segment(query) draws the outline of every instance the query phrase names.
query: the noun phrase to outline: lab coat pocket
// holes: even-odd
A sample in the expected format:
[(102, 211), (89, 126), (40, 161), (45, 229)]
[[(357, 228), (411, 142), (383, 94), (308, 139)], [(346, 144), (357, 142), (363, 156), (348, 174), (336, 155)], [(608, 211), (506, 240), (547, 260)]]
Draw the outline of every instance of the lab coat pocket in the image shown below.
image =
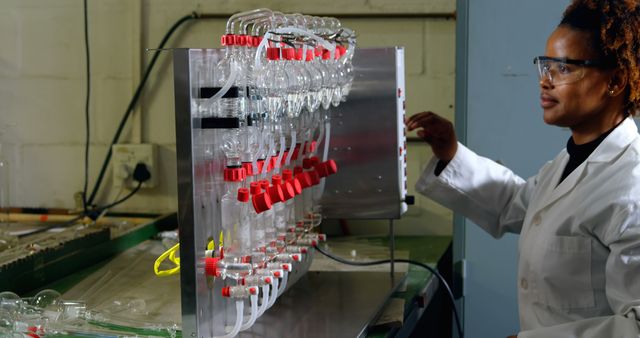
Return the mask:
[(548, 237), (546, 250), (540, 263), (540, 274), (538, 290), (540, 301), (551, 307), (565, 309), (594, 307), (595, 303), (591, 277), (591, 238), (575, 236), (556, 236)]

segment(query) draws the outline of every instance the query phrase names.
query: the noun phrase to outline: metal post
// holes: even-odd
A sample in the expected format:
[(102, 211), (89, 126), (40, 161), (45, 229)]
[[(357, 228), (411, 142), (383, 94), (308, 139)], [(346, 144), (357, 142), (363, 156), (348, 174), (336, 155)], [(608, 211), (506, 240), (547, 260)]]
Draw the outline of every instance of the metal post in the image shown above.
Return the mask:
[(394, 270), (394, 257), (395, 245), (394, 228), (393, 219), (389, 219), (389, 239), (390, 259), (390, 271), (392, 280), (393, 280)]

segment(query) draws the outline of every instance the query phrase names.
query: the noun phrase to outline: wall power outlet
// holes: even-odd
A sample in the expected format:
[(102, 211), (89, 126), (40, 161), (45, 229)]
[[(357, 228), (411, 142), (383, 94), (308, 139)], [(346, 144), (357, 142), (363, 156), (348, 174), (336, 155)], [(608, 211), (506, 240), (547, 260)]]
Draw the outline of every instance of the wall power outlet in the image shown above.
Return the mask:
[(113, 183), (113, 188), (120, 189), (123, 185), (128, 188), (135, 188), (138, 184), (132, 177), (134, 169), (138, 163), (143, 162), (151, 174), (151, 178), (142, 184), (141, 188), (150, 188), (155, 187), (157, 180), (157, 175), (155, 155), (155, 144), (117, 144), (112, 146), (112, 161)]

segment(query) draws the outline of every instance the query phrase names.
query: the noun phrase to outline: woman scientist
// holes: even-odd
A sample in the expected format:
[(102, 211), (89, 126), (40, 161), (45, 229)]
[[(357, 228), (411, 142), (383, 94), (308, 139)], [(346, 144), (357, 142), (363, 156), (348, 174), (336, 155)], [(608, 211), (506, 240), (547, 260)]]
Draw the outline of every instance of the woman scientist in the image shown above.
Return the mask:
[(489, 159), (480, 156), (458, 143), (451, 123), (430, 112), (417, 113), (406, 121), (408, 130), (413, 130), (431, 146), (435, 156), (415, 186), (419, 192), (467, 217), (495, 237), (511, 232), (520, 234), (519, 247), (518, 297), (521, 331), (517, 337), (640, 337), (640, 136), (632, 117), (640, 107), (640, 5), (638, 0), (576, 0), (566, 9), (561, 22), (547, 40), (545, 55), (533, 59), (539, 71), (540, 99), (545, 123), (571, 129), (572, 134), (565, 149), (540, 169), (537, 175), (525, 181), (511, 171)]

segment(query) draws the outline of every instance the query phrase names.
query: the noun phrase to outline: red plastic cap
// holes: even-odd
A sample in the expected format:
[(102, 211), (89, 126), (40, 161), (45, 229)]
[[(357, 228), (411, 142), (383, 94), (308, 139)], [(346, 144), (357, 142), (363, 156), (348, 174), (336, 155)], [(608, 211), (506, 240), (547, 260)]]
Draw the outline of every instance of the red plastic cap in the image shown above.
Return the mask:
[(303, 60), (303, 50), (302, 48), (298, 48), (296, 49), (295, 50), (295, 60), (299, 61)]
[(331, 55), (331, 51), (327, 49), (324, 49), (322, 52), (322, 59), (325, 60), (329, 60)]
[(273, 175), (272, 178), (272, 184), (275, 185), (281, 185), (282, 183), (282, 177), (279, 175)]
[(253, 195), (258, 194), (262, 192), (262, 190), (260, 186), (259, 182), (252, 182), (250, 185), (250, 191), (251, 195)]
[(253, 170), (253, 166), (251, 162), (244, 162), (243, 161), (242, 166), (245, 171), (245, 174), (248, 176), (252, 176), (254, 175)]
[(286, 161), (286, 159), (288, 155), (288, 151), (284, 151), (283, 157), (282, 157), (281, 161), (281, 165), (284, 165)]
[(315, 165), (316, 170), (320, 176), (320, 177), (324, 177), (337, 173), (338, 168), (336, 162), (333, 160), (328, 160), (328, 161)]
[(256, 174), (262, 173), (265, 161), (264, 159), (260, 159), (258, 160), (257, 161), (258, 173)]
[(239, 182), (243, 181), (246, 176), (244, 169), (245, 168), (225, 168), (224, 171), (224, 181), (229, 182)]
[(282, 48), (282, 51), (281, 49), (283, 59), (288, 60), (293, 60), (295, 57), (295, 52), (293, 48)]
[(277, 156), (273, 156), (270, 158), (268, 170), (269, 171), (273, 170), (276, 166), (277, 162)]
[(293, 172), (289, 169), (285, 169), (284, 171), (283, 169), (282, 176), (283, 180), (286, 181), (291, 180), (293, 177)]
[(257, 293), (257, 288), (253, 287), (249, 288), (249, 293), (252, 295), (256, 295)]
[(269, 47), (268, 49), (267, 47), (267, 59), (275, 61), (280, 59), (280, 48)]
[(308, 172), (302, 172), (298, 174), (297, 173), (296, 177), (300, 182), (302, 188), (304, 189), (310, 187), (312, 184), (311, 178)]
[(280, 186), (283, 192), (284, 201), (290, 200), (292, 198), (296, 195), (293, 184), (289, 181), (286, 182), (280, 185)]
[(294, 190), (295, 195), (298, 195), (302, 193), (302, 188), (303, 190), (302, 184), (301, 184), (299, 179), (298, 178), (294, 178), (288, 181), (292, 186)]
[(333, 159), (327, 160), (329, 161), (324, 162), (325, 167), (327, 168), (327, 172), (331, 175), (337, 173), (338, 169), (337, 164)]
[(254, 47), (258, 47), (260, 44), (263, 38), (264, 37), (258, 36), (252, 36), (251, 39), (251, 45)]
[(336, 47), (339, 52), (340, 57), (341, 57), (346, 54), (346, 47), (342, 46), (343, 45), (339, 45)]
[(233, 46), (235, 42), (235, 35), (233, 34), (226, 34), (221, 37), (221, 44), (224, 46)]
[(240, 46), (245, 46), (247, 43), (247, 36), (245, 35), (236, 35), (234, 38), (234, 44)]
[(246, 202), (249, 200), (250, 194), (249, 189), (245, 188), (239, 188), (238, 191), (237, 197), (238, 201), (242, 202)]
[(317, 144), (317, 142), (316, 141), (312, 141), (307, 144), (306, 151), (305, 153), (310, 153), (315, 152)]
[(303, 160), (302, 166), (304, 169), (308, 169), (312, 168), (312, 164), (311, 159), (307, 158), (306, 158), (304, 159)]
[(313, 166), (314, 166), (320, 163), (320, 159), (316, 156), (314, 156), (310, 158), (312, 165)]
[(267, 191), (270, 185), (268, 181), (266, 180), (263, 180), (259, 181), (260, 188), (266, 191), (266, 189)]
[(303, 247), (300, 249), (300, 252), (304, 254), (307, 253), (308, 249), (307, 251), (307, 248)]
[(241, 262), (244, 263), (251, 263), (251, 256), (244, 256), (241, 258)]
[(320, 47), (316, 47), (314, 51), (314, 54), (316, 57), (321, 56), (324, 49), (325, 48)]
[(223, 297), (228, 297), (226, 298), (230, 297), (230, 287), (228, 286), (224, 287), (223, 287), (221, 291)]
[(268, 194), (264, 193), (260, 193), (252, 196), (252, 201), (254, 209), (258, 214), (270, 209), (272, 207), (272, 203), (270, 198)]
[(294, 261), (298, 261), (299, 262), (301, 260), (299, 255), (294, 254), (293, 256), (292, 254), (292, 258)]
[(271, 198), (272, 202), (272, 203), (276, 203), (285, 201), (284, 191), (283, 190), (281, 186), (282, 185), (274, 185), (270, 187), (269, 188), (269, 197)]
[(316, 185), (320, 183), (320, 177), (317, 171), (313, 170), (308, 172), (307, 172), (310, 178), (311, 182), (311, 184), (315, 186)]
[(217, 269), (217, 264), (219, 260), (219, 258), (215, 257), (208, 257), (206, 258), (205, 259), (205, 275), (208, 276), (216, 277), (218, 276)]
[(280, 273), (279, 271), (275, 271), (274, 274), (274, 276), (279, 278), (281, 274)]
[(300, 152), (300, 144), (296, 144), (295, 149), (294, 147), (293, 153), (291, 159), (292, 160), (297, 160), (298, 156)]
[(264, 283), (271, 284), (272, 282), (272, 281), (270, 277), (265, 277), (264, 281), (266, 282)]
[(314, 56), (314, 51), (310, 49), (307, 49), (306, 54), (305, 62), (306, 61), (312, 61), (314, 59), (315, 55)]
[(293, 169), (295, 170), (293, 171), (295, 175), (297, 175), (303, 172), (303, 167), (297, 166)]

